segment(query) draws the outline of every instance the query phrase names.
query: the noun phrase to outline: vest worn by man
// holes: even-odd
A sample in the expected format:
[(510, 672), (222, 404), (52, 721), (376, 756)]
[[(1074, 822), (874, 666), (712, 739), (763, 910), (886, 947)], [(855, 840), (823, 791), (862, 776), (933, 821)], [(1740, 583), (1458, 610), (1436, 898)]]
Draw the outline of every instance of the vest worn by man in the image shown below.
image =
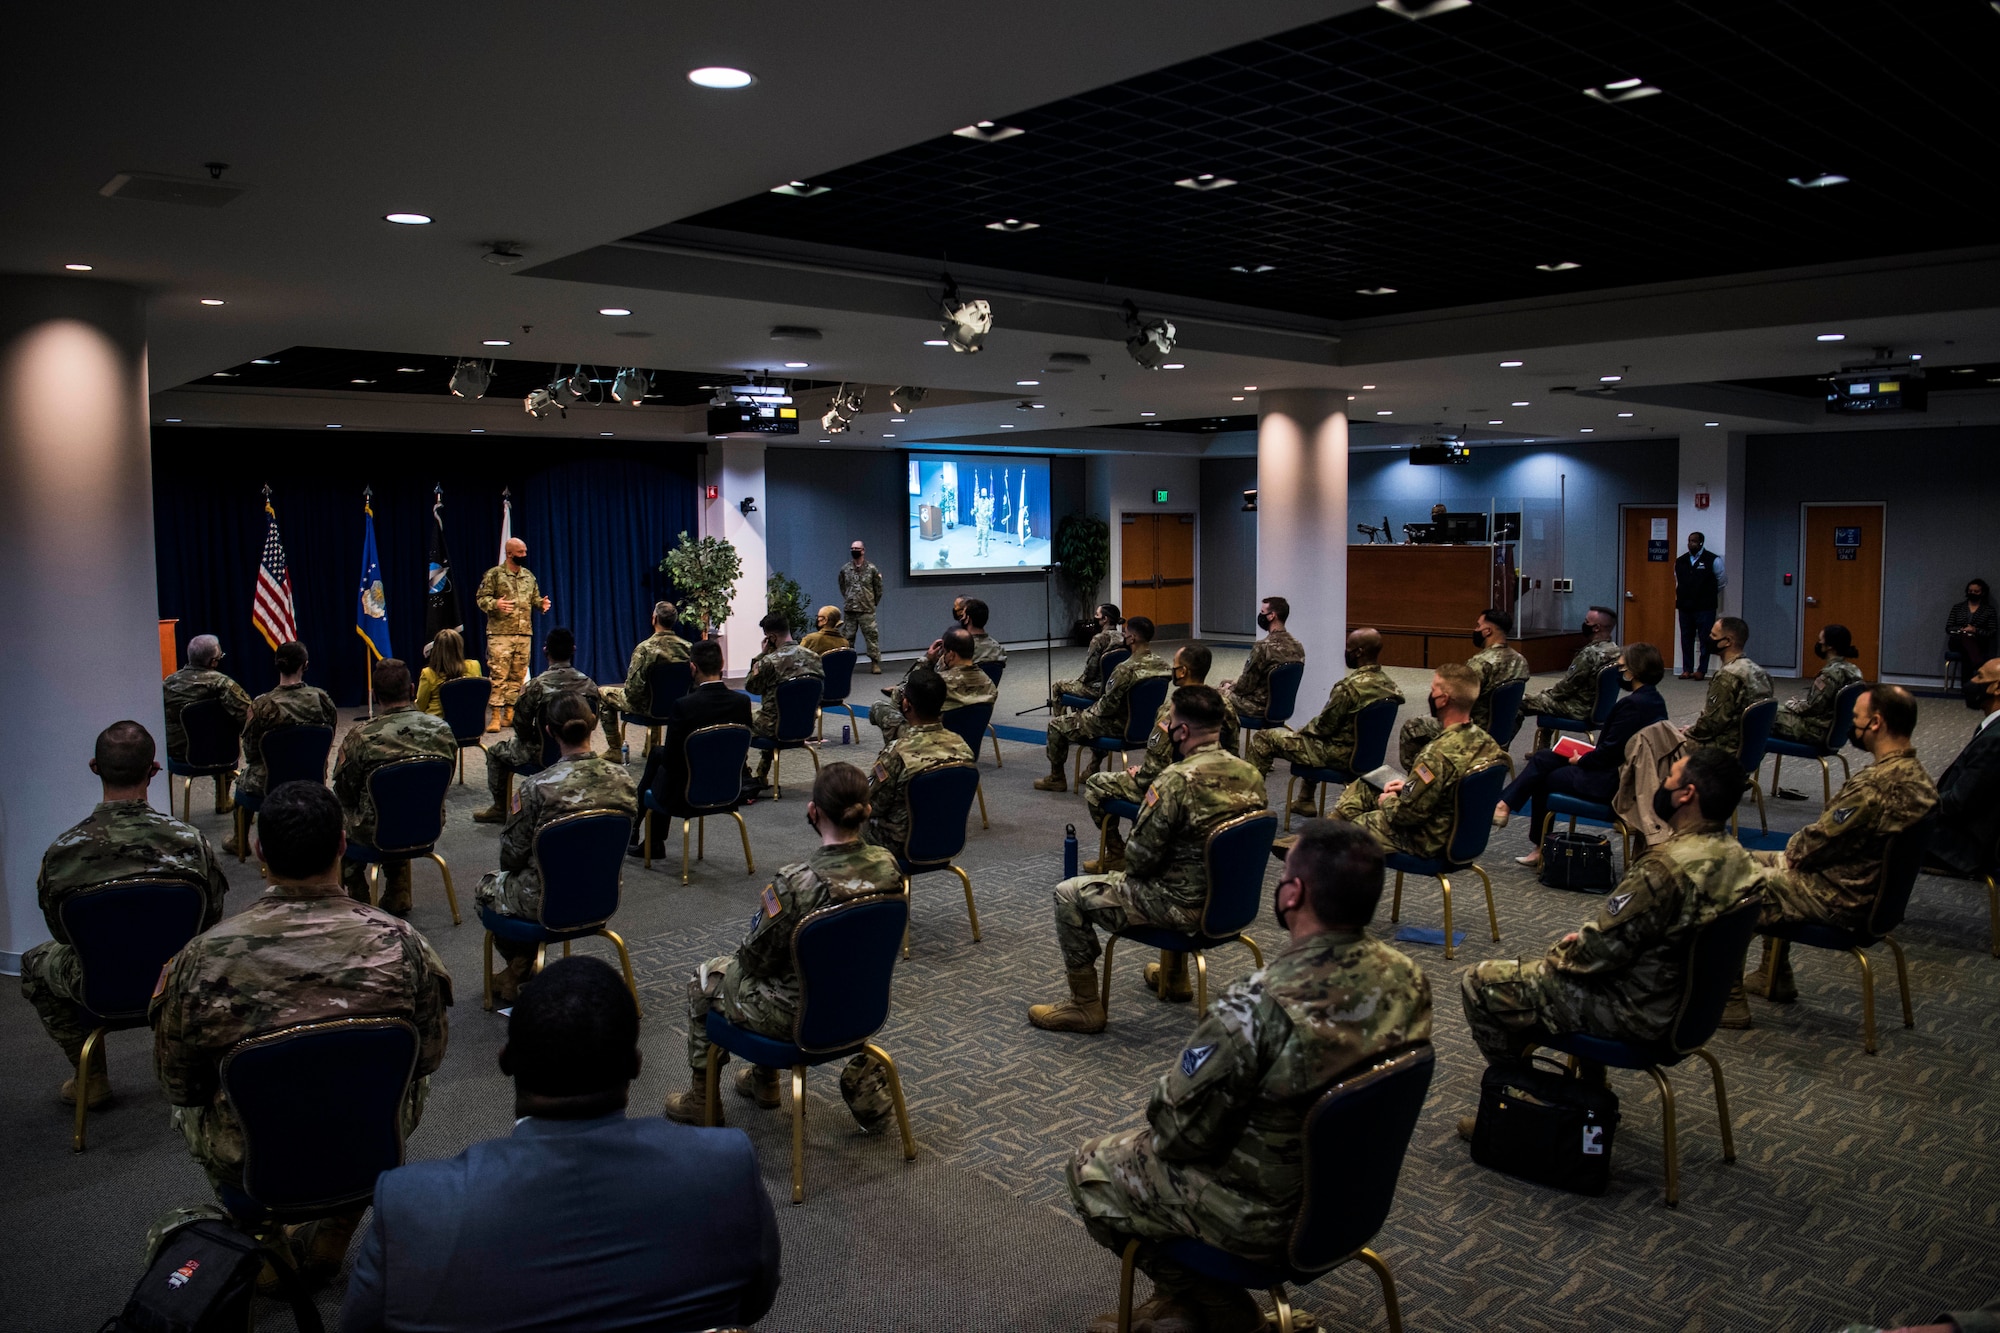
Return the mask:
[[(1684, 554), (1675, 561), (1676, 608), (1697, 611), (1711, 611), (1719, 606), (1720, 581), (1714, 571), (1715, 554), (1705, 547), (1693, 556)], [(1701, 626), (1701, 632), (1706, 634), (1708, 626)]]

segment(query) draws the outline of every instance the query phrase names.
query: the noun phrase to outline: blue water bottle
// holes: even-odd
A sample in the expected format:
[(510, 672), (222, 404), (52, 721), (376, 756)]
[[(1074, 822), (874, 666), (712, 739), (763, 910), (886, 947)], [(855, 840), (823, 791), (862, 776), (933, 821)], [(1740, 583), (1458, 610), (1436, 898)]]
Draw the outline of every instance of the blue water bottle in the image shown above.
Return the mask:
[(849, 724), (843, 724), (841, 742), (844, 746), (851, 743), (851, 729)]
[(1075, 878), (1079, 873), (1079, 846), (1074, 824), (1067, 824), (1066, 828), (1063, 851), (1064, 879)]

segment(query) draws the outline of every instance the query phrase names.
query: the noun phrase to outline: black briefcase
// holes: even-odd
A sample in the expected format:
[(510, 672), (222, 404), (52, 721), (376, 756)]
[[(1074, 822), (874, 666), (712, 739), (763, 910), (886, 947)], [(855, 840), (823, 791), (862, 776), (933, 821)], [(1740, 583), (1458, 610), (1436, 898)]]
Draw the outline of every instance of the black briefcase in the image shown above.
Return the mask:
[(1608, 837), (1552, 828), (1544, 838), (1541, 849), (1542, 861), (1538, 881), (1545, 886), (1587, 893), (1607, 893), (1615, 884), (1611, 848)]
[(1488, 1067), (1482, 1080), (1481, 1099), (1471, 1152), (1478, 1164), (1526, 1180), (1582, 1194), (1603, 1195), (1608, 1188), (1613, 1142), (1620, 1115), (1616, 1095), (1603, 1083), (1584, 1081), (1543, 1058), (1531, 1066)]

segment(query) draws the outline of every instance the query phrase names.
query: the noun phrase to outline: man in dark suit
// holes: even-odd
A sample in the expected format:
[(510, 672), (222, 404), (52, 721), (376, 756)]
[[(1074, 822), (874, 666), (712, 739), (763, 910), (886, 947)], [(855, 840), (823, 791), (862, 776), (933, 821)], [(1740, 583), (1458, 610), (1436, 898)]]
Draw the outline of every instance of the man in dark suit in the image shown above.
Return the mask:
[[(685, 791), (688, 776), (685, 752), (687, 737), (703, 727), (727, 724), (751, 725), (752, 707), (749, 697), (726, 686), (722, 681), (723, 661), (721, 645), (712, 639), (695, 642), (688, 651), (694, 681), (688, 693), (667, 708), (668, 724), (660, 745), (649, 756), (640, 791), (651, 792), (665, 805), (670, 793), (676, 798)], [(641, 817), (635, 824), (629, 851), (635, 857), (642, 855), (643, 801)], [(663, 855), (666, 835), (664, 820), (657, 827), (652, 850), (655, 856)]]
[(1970, 689), (1984, 692), (1975, 696), (1984, 715), (1972, 738), (1938, 781), (1939, 817), (1929, 846), (1928, 859), (1951, 873), (1966, 877), (1992, 869), (1996, 844), (2000, 844), (2000, 657), (1985, 662), (1972, 677)]
[(496, 1332), (531, 1328), (689, 1330), (752, 1324), (770, 1310), (780, 1281), (780, 1241), (753, 1147), (741, 1130), (683, 1127), (657, 1117), (626, 1118), (629, 1085), (640, 1071), (637, 1007), (616, 971), (595, 957), (557, 960), (521, 990), (498, 1062), (515, 1081), (517, 1123), (511, 1136), (477, 1143), (453, 1159), (409, 1164), (378, 1177), (372, 1222), (357, 1256), (340, 1318), (344, 1333), (408, 1330)]
[(1705, 535), (1692, 531), (1687, 538), (1687, 552), (1675, 562), (1676, 599), (1681, 643), (1681, 679), (1704, 680), (1711, 650), (1707, 635), (1718, 614), (1721, 590), (1726, 581), (1722, 557), (1705, 547)]

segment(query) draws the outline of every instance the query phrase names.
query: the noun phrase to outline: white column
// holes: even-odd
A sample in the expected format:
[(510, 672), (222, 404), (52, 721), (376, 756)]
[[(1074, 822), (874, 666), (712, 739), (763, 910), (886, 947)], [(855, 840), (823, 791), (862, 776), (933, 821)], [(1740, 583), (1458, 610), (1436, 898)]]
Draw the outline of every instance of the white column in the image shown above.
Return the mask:
[[(715, 501), (707, 501), (706, 530), (735, 545), (743, 570), (735, 592), (732, 614), (723, 627), (725, 639), (725, 670), (731, 677), (747, 674), (763, 636), (758, 624), (767, 611), (768, 556), (765, 534), (767, 495), (765, 481), (765, 445), (761, 442), (722, 442), (719, 472), (711, 466), (711, 479), (719, 477), (720, 496)], [(746, 498), (758, 507), (746, 516), (740, 508)]]
[(1310, 716), (1345, 670), (1343, 656), (1347, 630), (1348, 430), (1344, 392), (1321, 390), (1263, 391), (1258, 431), (1257, 598), (1280, 594), (1292, 603), (1290, 628), (1307, 649), (1307, 663), (1298, 703), (1300, 715)]
[[(0, 276), (0, 568), (6, 571), (10, 652), (0, 655), (0, 697), (9, 700), (9, 718), (0, 731), (0, 889), (6, 904), (0, 923), (0, 971), (17, 972), (20, 953), (48, 938), (34, 884), (43, 850), (59, 832), (86, 816), (102, 795), (88, 767), (97, 733), (115, 720), (136, 719), (152, 733), (165, 763), (148, 422), (144, 298), (136, 289), (80, 279)], [(155, 807), (168, 808), (164, 777), (151, 790)]]

